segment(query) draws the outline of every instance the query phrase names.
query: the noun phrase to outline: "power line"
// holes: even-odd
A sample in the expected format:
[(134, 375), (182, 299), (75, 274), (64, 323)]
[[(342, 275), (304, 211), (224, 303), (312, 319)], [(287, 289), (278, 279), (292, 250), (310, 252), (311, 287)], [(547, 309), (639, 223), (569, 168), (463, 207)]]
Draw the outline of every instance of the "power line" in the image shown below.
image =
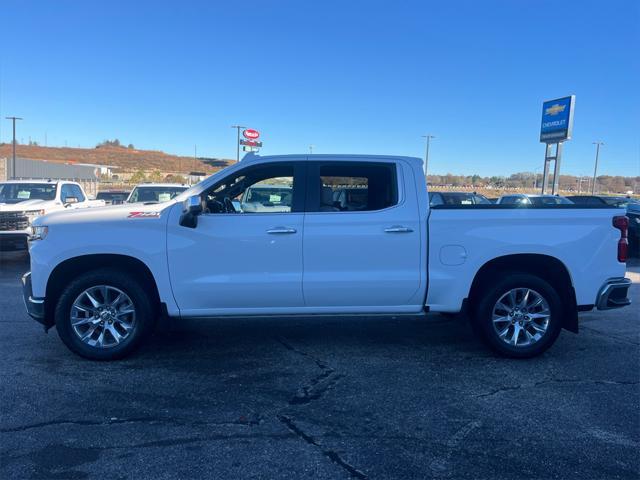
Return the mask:
[(429, 161), (430, 140), (434, 138), (435, 138), (435, 136), (430, 134), (425, 134), (427, 135), (422, 135), (422, 138), (426, 138), (426, 147), (425, 158), (424, 167), (425, 179), (427, 175), (428, 159)]
[(592, 195), (595, 195), (596, 183), (596, 178), (598, 165), (599, 155), (600, 146), (605, 144), (603, 142), (599, 141), (595, 142), (592, 142), (596, 147), (595, 163), (594, 170), (592, 188)]

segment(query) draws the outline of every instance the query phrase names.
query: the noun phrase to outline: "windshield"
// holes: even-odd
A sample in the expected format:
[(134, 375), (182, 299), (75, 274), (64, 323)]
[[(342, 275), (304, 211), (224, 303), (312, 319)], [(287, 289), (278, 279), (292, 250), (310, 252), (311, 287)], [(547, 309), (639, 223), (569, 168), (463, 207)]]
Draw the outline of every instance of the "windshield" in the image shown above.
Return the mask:
[(4, 184), (0, 184), (0, 203), (17, 203), (28, 200), (55, 200), (57, 184), (31, 183), (6, 183)]
[(149, 202), (165, 202), (172, 199), (189, 188), (185, 186), (137, 186), (132, 192), (126, 203)]

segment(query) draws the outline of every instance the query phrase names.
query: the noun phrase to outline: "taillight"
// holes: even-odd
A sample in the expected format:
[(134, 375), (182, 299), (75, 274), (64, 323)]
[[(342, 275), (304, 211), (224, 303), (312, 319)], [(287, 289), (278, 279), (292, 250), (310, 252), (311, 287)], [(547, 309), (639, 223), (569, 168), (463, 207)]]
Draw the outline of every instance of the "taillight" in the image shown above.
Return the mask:
[(613, 219), (613, 226), (621, 231), (620, 238), (618, 242), (618, 254), (617, 254), (619, 262), (626, 262), (628, 258), (628, 231), (629, 221), (628, 217), (624, 216), (614, 216)]

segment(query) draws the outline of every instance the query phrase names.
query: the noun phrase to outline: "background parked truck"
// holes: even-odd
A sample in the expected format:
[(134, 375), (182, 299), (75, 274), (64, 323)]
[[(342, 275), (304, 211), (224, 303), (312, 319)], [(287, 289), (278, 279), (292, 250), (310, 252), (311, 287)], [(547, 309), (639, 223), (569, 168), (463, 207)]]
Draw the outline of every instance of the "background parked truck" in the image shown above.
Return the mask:
[(38, 217), (54, 211), (93, 207), (106, 205), (103, 200), (90, 200), (82, 187), (79, 183), (67, 181), (23, 180), (14, 180), (0, 183), (0, 250), (23, 250), (27, 248), (27, 239), (31, 233), (31, 222)]

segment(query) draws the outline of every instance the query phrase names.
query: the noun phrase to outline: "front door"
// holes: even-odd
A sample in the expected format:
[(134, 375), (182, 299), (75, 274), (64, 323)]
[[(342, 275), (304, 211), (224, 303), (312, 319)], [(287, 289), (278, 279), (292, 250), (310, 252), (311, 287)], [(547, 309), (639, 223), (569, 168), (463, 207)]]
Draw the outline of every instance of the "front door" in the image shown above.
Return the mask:
[[(205, 210), (198, 218), (197, 227), (191, 228), (178, 225), (179, 214), (172, 214), (168, 225), (168, 258), (171, 282), (176, 302), (183, 316), (202, 316), (236, 314), (284, 313), (304, 305), (302, 290), (302, 256), (304, 185), (304, 163), (290, 162), (275, 162), (252, 166), (236, 172), (209, 188), (202, 197)], [(177, 205), (173, 209), (180, 210), (181, 206)]]

